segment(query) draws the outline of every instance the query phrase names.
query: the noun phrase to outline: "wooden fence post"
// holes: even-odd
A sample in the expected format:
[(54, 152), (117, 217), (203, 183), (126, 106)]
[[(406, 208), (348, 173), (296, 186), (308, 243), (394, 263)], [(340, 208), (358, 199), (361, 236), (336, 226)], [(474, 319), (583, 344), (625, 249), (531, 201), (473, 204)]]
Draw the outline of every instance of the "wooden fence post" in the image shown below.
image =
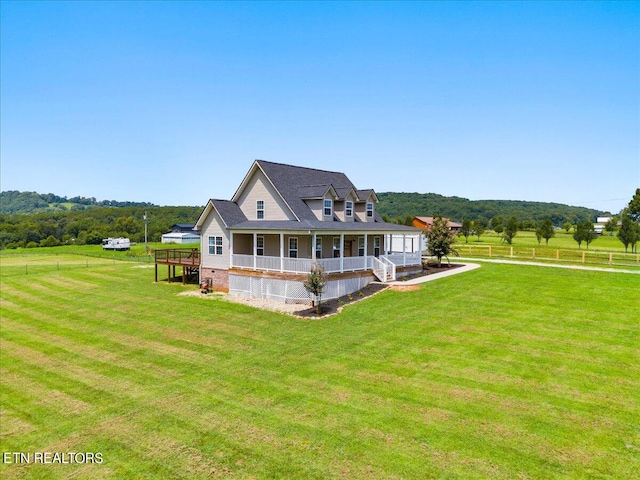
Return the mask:
[(582, 254), (582, 262), (584, 265), (585, 261), (586, 251), (583, 251)]
[(511, 245), (510, 250), (510, 257), (513, 258), (513, 248)]
[(609, 265), (612, 265), (613, 261), (613, 253), (609, 253)]
[(560, 257), (560, 253), (558, 248), (556, 251), (556, 260), (559, 261)]
[(493, 246), (489, 245), (489, 257), (493, 256), (492, 255), (492, 247)]
[(535, 246), (532, 250), (532, 257), (533, 259), (537, 258), (535, 256)]

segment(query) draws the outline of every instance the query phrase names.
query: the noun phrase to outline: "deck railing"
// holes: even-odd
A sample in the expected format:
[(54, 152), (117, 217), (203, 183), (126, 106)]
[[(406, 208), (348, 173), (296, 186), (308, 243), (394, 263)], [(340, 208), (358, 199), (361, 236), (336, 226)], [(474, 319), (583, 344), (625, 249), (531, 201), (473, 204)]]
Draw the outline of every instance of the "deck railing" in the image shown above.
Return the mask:
[(199, 266), (200, 264), (200, 251), (195, 247), (194, 249), (161, 249), (155, 250), (155, 262), (159, 263)]

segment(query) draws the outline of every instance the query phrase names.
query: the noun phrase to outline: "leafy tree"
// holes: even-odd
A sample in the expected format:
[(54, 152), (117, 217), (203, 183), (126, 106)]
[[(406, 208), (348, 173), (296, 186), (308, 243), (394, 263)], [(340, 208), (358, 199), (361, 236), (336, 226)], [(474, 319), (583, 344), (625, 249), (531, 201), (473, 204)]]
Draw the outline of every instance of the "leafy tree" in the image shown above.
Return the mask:
[(640, 220), (640, 188), (637, 188), (635, 193), (628, 205), (628, 210), (627, 215), (629, 215), (632, 220), (636, 222)]
[(437, 257), (438, 261), (438, 266), (441, 267), (441, 263), (442, 257), (448, 257), (449, 254), (453, 254), (459, 256), (458, 252), (453, 247), (456, 236), (455, 232), (450, 231), (447, 220), (443, 219), (442, 216), (436, 216), (433, 221), (433, 225), (427, 232), (428, 251), (429, 255)]
[(502, 216), (496, 216), (492, 218), (491, 222), (491, 226), (494, 231), (498, 234), (501, 234), (504, 230), (504, 220)]
[(611, 217), (607, 222), (604, 228), (604, 230), (610, 233), (611, 234), (614, 232), (617, 227), (617, 218), (615, 217)]
[(472, 228), (473, 234), (477, 236), (478, 242), (480, 239), (481, 235), (483, 235), (486, 230), (488, 223), (487, 219), (483, 217), (479, 217), (479, 218), (473, 221), (472, 224)]
[(631, 218), (626, 212), (622, 217), (621, 226), (619, 230), (617, 235), (618, 239), (622, 242), (625, 247), (625, 253), (630, 245), (633, 253), (636, 249), (636, 244), (640, 239), (640, 226), (635, 222)]
[(314, 264), (311, 269), (306, 281), (303, 284), (305, 289), (314, 296), (314, 303), (316, 308), (316, 312), (319, 316), (322, 311), (321, 299), (324, 288), (327, 282), (327, 279), (323, 267), (319, 264)]
[(513, 239), (517, 234), (517, 226), (518, 224), (516, 216), (512, 216), (507, 222), (502, 235), (504, 242), (510, 245), (512, 244)]
[(584, 222), (585, 228), (585, 239), (584, 239), (588, 250), (590, 243), (591, 243), (598, 238), (598, 234), (596, 233), (592, 222), (588, 220)]
[(566, 233), (569, 233), (573, 225), (572, 224), (572, 223), (567, 221), (567, 222), (564, 223), (563, 228), (565, 229)]
[(50, 236), (40, 242), (40, 246), (45, 247), (52, 247), (60, 245), (60, 241), (55, 237), (51, 234)]
[(536, 230), (536, 236), (538, 237), (538, 241), (540, 244), (540, 239), (544, 237), (547, 247), (549, 239), (555, 236), (555, 231), (551, 219), (546, 219), (541, 222), (540, 221)]
[(472, 230), (472, 224), (471, 220), (467, 219), (464, 219), (459, 233), (465, 238), (465, 243), (468, 243), (468, 238), (470, 234), (471, 236)]
[(581, 243), (584, 242), (587, 244), (587, 248), (591, 242), (597, 238), (597, 234), (594, 229), (593, 224), (590, 220), (586, 220), (577, 224), (573, 236), (574, 240), (578, 243), (579, 248), (581, 247)]

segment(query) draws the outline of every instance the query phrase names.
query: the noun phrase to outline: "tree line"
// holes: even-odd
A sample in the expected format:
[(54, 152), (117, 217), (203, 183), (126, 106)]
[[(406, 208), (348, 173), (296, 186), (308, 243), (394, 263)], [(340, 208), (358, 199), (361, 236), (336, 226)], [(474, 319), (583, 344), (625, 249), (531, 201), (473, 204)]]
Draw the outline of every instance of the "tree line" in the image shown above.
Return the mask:
[(150, 207), (155, 206), (151, 203), (145, 202), (118, 201), (114, 200), (103, 200), (99, 201), (94, 197), (87, 197), (77, 196), (69, 198), (65, 196), (59, 196), (51, 193), (41, 194), (34, 192), (8, 191), (4, 191), (0, 193), (0, 213), (5, 214), (17, 214), (22, 213), (26, 214), (42, 212), (70, 211), (81, 211), (94, 208), (107, 207)]
[[(534, 230), (539, 244), (544, 240), (547, 246), (550, 239), (555, 236), (556, 228), (551, 218), (546, 218), (536, 222), (530, 221), (518, 221), (517, 217), (512, 216), (505, 220), (501, 215), (493, 217), (490, 221), (483, 217), (472, 220), (467, 218), (463, 219), (459, 233), (468, 243), (468, 236), (475, 235), (479, 239), (488, 227), (501, 236), (504, 243), (511, 245), (518, 231)], [(624, 208), (619, 217), (611, 217), (603, 229), (613, 234), (617, 229), (617, 237), (625, 247), (626, 252), (630, 247), (632, 252), (637, 252), (637, 244), (640, 240), (640, 187), (635, 193), (628, 205)], [(593, 223), (588, 218), (573, 224), (567, 221), (562, 225), (568, 234), (572, 228), (574, 230), (573, 237), (580, 249), (584, 242), (587, 248), (598, 236)]]
[(100, 244), (103, 238), (114, 237), (127, 237), (133, 242), (143, 242), (145, 226), (144, 215), (147, 214), (147, 237), (149, 242), (159, 242), (163, 233), (169, 232), (173, 224), (180, 223), (195, 223), (201, 212), (203, 207), (148, 207), (138, 206), (136, 207), (104, 207), (83, 211), (45, 212), (33, 214), (0, 214), (0, 248), (11, 248), (68, 245)]
[(459, 197), (448, 197), (432, 193), (404, 193), (384, 192), (378, 194), (379, 202), (375, 209), (389, 222), (404, 224), (410, 224), (414, 216), (441, 216), (460, 223), (465, 218), (475, 219), (480, 218), (491, 219), (498, 216), (507, 219), (513, 216), (517, 218), (521, 230), (535, 230), (537, 222), (550, 218), (554, 226), (561, 227), (567, 222), (575, 224), (585, 220), (595, 221), (596, 217), (609, 214), (598, 210), (555, 203), (502, 200), (482, 200), (472, 201), (468, 199)]

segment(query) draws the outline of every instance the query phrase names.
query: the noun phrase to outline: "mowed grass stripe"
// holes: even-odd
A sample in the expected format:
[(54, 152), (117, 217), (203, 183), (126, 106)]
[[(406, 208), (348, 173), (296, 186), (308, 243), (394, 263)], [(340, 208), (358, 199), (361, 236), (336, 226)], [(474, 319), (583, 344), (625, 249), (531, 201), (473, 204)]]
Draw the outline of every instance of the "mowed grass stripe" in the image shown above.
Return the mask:
[[(478, 271), (425, 285), (418, 292), (387, 292), (347, 308), (341, 315), (315, 323), (218, 301), (175, 296), (184, 286), (152, 283), (149, 270), (106, 267), (119, 281), (95, 280), (95, 292), (88, 296), (63, 282), (66, 275), (85, 283), (88, 272), (63, 272), (42, 282), (37, 305), (25, 309), (31, 298), (10, 295), (10, 315), (1, 332), (12, 342), (29, 346), (60, 362), (63, 351), (81, 345), (67, 360), (78, 368), (93, 369), (92, 356), (104, 349), (113, 362), (158, 364), (179, 374), (145, 385), (149, 375), (132, 367), (120, 372), (95, 368), (95, 372), (112, 376), (114, 390), (123, 379), (141, 385), (146, 395), (103, 392), (107, 401), (75, 372), (67, 376), (63, 365), (39, 367), (21, 354), (0, 358), (0, 364), (19, 389), (3, 389), (3, 406), (28, 432), (26, 438), (6, 435), (7, 446), (59, 448), (100, 448), (110, 459), (109, 466), (117, 477), (154, 476), (205, 478), (210, 467), (231, 477), (284, 478), (518, 478), (610, 476), (627, 479), (635, 462), (633, 447), (637, 434), (638, 402), (635, 357), (637, 325), (626, 315), (635, 310), (607, 296), (593, 313), (588, 298), (613, 279), (615, 295), (629, 296), (640, 285), (614, 276), (546, 276), (544, 269), (528, 272), (503, 266), (484, 266)], [(63, 417), (28, 424), (28, 412), (50, 413), (51, 403), (37, 403), (38, 393), (28, 395), (30, 382), (42, 382), (43, 388), (81, 400), (91, 406), (84, 414), (65, 417), (80, 420), (74, 429)], [(27, 476), (67, 477), (69, 470), (27, 470)], [(57, 332), (54, 317), (70, 311)], [(29, 285), (10, 279), (18, 293)], [(535, 277), (535, 299), (526, 285)], [(37, 317), (38, 309), (46, 313), (46, 325)], [(544, 297), (553, 299), (553, 308), (545, 306)], [(561, 311), (563, 291), (567, 300)]]

